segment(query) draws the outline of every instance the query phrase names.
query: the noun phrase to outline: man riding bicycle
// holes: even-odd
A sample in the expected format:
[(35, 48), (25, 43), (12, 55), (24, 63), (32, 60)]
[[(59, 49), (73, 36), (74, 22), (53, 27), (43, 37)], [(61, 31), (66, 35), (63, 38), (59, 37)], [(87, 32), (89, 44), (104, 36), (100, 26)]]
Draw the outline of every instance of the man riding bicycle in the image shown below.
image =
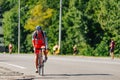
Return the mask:
[[(43, 29), (39, 26), (36, 26), (36, 30), (33, 32), (32, 37), (32, 44), (34, 48), (35, 58), (36, 74), (37, 72), (38, 74), (38, 61), (39, 53), (41, 53), (40, 50), (42, 46), (45, 46), (45, 48), (47, 44), (45, 38), (46, 40), (45, 36), (46, 37), (42, 30)], [(48, 61), (47, 60), (47, 51), (45, 50), (44, 52), (45, 58), (44, 62)]]

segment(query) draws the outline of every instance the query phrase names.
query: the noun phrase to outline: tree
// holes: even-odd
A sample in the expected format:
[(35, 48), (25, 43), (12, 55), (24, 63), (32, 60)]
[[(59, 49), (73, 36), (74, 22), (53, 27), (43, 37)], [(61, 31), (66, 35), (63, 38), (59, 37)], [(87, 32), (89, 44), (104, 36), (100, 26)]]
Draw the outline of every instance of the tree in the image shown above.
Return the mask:
[(39, 25), (42, 26), (48, 26), (47, 19), (49, 19), (52, 15), (53, 9), (48, 8), (46, 9), (45, 10), (41, 4), (39, 4), (37, 5), (31, 10), (30, 9), (31, 15), (31, 16), (28, 20), (25, 26), (25, 29), (28, 30), (32, 31), (35, 30), (35, 26)]
[[(62, 5), (62, 50), (63, 54), (67, 54), (72, 53), (72, 45), (77, 44), (79, 50), (79, 54), (85, 55), (100, 56), (108, 56), (108, 47), (110, 38), (113, 38), (116, 42), (116, 47), (115, 54), (116, 52), (119, 56), (119, 50), (120, 46), (117, 44), (120, 44), (120, 40), (119, 42), (120, 36), (120, 19), (119, 21), (120, 14), (120, 10), (119, 5), (120, 7), (120, 1), (118, 0), (67, 0), (69, 1), (63, 0)], [(59, 26), (59, 10), (60, 6), (59, 4), (59, 0), (21, 0), (21, 27), (21, 51), (24, 52), (31, 52), (32, 47), (31, 40), (31, 35), (36, 25), (41, 25), (46, 32), (47, 32), (49, 46), (50, 50), (57, 42), (58, 44)], [(17, 51), (17, 33), (16, 35), (17, 27), (17, 20), (18, 22), (17, 15), (18, 13), (17, 8), (18, 10), (17, 4), (17, 0), (0, 0), (0, 5), (2, 5), (4, 17), (3, 15), (3, 22), (4, 30), (5, 32), (4, 37), (6, 41), (6, 46), (11, 41), (13, 42), (16, 47), (15, 51)], [(8, 33), (7, 29), (8, 30), (10, 31)], [(10, 35), (12, 36), (10, 38), (9, 34)]]
[(7, 45), (11, 42), (13, 45), (14, 43), (14, 49), (12, 50), (16, 51), (17, 49), (17, 35), (16, 30), (17, 32), (17, 22), (18, 24), (17, 19), (17, 14), (16, 9), (17, 11), (17, 7), (16, 7), (12, 9), (8, 12), (4, 12), (6, 13), (2, 16), (4, 17), (3, 20), (3, 26), (4, 34), (5, 46), (9, 46)]

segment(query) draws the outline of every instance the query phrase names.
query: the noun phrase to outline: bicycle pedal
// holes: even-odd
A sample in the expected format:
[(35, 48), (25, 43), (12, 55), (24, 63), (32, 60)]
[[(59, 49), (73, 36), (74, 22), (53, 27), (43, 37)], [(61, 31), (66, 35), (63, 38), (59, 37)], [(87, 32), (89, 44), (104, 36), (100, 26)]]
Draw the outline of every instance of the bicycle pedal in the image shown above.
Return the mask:
[(44, 66), (45, 65), (42, 65), (38, 67), (40, 67), (40, 68)]
[(43, 63), (48, 61), (47, 60), (46, 58), (44, 61), (43, 59)]
[(43, 63), (47, 61), (45, 60), (43, 60)]
[(38, 73), (38, 71), (35, 72)]

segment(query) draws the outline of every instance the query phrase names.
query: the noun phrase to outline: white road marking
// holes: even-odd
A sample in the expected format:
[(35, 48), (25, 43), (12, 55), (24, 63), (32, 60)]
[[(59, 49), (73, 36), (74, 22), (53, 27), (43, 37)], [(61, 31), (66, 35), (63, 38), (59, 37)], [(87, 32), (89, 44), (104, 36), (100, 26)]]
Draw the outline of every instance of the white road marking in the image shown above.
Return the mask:
[(12, 66), (18, 68), (23, 69), (27, 69), (25, 67), (17, 65), (4, 62), (0, 62), (1, 63)]

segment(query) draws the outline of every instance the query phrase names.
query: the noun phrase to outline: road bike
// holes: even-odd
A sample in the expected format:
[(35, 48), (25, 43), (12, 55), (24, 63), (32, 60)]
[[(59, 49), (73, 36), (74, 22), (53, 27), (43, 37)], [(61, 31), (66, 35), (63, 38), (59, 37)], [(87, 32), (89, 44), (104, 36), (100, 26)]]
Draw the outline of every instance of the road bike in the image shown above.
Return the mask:
[(45, 50), (45, 46), (43, 46), (40, 48), (40, 52), (38, 58), (38, 71), (39, 75), (45, 76), (44, 75), (44, 61), (45, 61), (43, 57), (44, 52)]

